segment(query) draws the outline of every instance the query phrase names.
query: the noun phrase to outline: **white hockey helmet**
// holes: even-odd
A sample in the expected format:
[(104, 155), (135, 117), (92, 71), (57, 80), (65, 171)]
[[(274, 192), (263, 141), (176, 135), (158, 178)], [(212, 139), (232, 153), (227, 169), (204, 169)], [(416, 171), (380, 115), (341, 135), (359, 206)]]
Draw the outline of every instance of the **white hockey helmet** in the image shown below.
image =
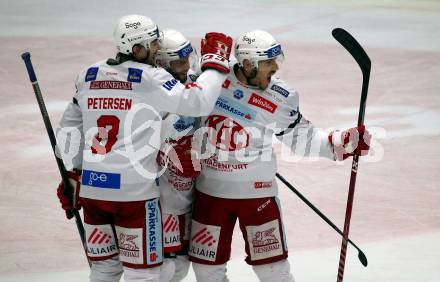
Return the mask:
[(189, 40), (184, 37), (182, 33), (172, 29), (163, 30), (163, 36), (160, 41), (161, 49), (157, 51), (156, 61), (160, 63), (163, 67), (168, 68), (170, 67), (170, 62), (176, 60), (183, 59), (189, 56), (195, 55), (195, 51), (192, 46)]
[(132, 53), (132, 49), (134, 45), (139, 44), (143, 46), (148, 50), (150, 47), (150, 43), (157, 39), (160, 39), (160, 33), (158, 28), (156, 24), (149, 18), (145, 16), (137, 15), (128, 15), (119, 19), (115, 27), (113, 35), (116, 47), (119, 52), (127, 55)]
[(280, 45), (275, 39), (272, 35), (265, 31), (261, 30), (255, 30), (242, 34), (236, 41), (234, 50), (235, 52), (235, 56), (240, 66), (243, 66), (243, 62), (245, 59), (249, 60), (254, 68), (258, 68), (258, 62), (263, 60), (267, 60), (275, 58), (282, 62), (284, 59), (284, 55)]

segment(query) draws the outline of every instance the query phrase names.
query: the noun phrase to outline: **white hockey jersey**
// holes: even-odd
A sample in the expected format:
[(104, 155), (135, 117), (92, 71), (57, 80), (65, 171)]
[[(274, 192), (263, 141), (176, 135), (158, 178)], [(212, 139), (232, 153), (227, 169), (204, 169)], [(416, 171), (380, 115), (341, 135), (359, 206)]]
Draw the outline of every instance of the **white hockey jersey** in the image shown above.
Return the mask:
[(327, 135), (315, 129), (312, 124), (301, 115), (299, 108), (299, 100), (298, 93), (279, 78), (273, 77), (267, 89), (263, 90), (243, 84), (236, 77), (232, 71), (224, 82), (221, 94), (217, 101), (213, 112), (208, 116), (202, 118), (201, 127), (207, 127), (208, 137), (204, 141), (206, 148), (202, 162), (202, 174), (197, 178), (196, 189), (211, 196), (226, 198), (254, 198), (275, 196), (278, 192), (275, 177), (277, 166), (276, 156), (272, 148), (272, 140), (273, 134), (293, 151), (300, 150), (303, 145), (303, 155), (310, 154), (310, 149), (314, 146), (315, 153), (330, 159), (334, 159), (333, 151), (327, 139)]
[[(160, 200), (163, 213), (179, 215), (187, 213), (191, 210), (191, 206), (193, 201), (193, 190), (195, 182), (195, 178), (184, 177), (179, 175), (174, 171), (168, 167), (159, 178), (160, 194)], [(185, 116), (178, 116), (168, 115), (163, 122), (163, 138), (165, 141), (164, 147), (170, 142), (178, 142), (178, 143), (191, 141), (191, 138), (199, 126), (200, 118)], [(196, 82), (197, 76), (191, 69), (188, 73), (186, 84)], [(188, 148), (192, 145), (188, 144)]]
[[(74, 158), (73, 167), (82, 169), (81, 197), (101, 200), (118, 201), (136, 201), (160, 197), (156, 182), (158, 167), (155, 158), (160, 147), (160, 137), (162, 114), (169, 113), (196, 116), (206, 115), (210, 113), (220, 92), (221, 85), (226, 76), (214, 70), (204, 71), (196, 82), (186, 86), (179, 82), (163, 69), (131, 61), (127, 61), (117, 65), (110, 65), (105, 61), (101, 61), (80, 72), (76, 82), (77, 92), (65, 111), (60, 124), (58, 142), (65, 142), (70, 139), (65, 136), (68, 128), (78, 129), (82, 134), (82, 158)], [(74, 140), (72, 144), (78, 143)]]

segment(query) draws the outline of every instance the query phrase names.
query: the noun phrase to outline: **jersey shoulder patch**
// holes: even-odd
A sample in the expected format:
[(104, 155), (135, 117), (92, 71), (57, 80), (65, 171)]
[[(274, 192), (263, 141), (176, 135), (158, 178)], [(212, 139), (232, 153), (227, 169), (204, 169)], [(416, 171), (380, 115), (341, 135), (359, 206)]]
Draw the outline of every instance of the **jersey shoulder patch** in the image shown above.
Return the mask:
[(286, 99), (290, 95), (290, 91), (289, 91), (285, 88), (278, 83), (274, 83), (270, 88), (272, 90), (285, 97)]

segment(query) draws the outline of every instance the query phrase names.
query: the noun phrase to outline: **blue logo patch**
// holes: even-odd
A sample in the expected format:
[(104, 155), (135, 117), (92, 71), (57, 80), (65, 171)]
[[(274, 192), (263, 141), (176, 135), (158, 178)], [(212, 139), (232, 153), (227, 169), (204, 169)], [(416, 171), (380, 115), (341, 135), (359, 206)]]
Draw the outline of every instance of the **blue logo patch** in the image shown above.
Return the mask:
[(275, 85), (272, 85), (271, 89), (278, 93), (287, 98), (288, 97), (290, 93), (285, 89), (279, 86), (274, 84)]
[(277, 56), (281, 54), (282, 53), (281, 46), (282, 45), (277, 45), (267, 50), (267, 54), (268, 58), (272, 58)]
[(198, 76), (193, 74), (189, 74), (189, 77), (191, 81), (195, 82), (197, 80)]
[(142, 74), (143, 70), (142, 69), (132, 68), (128, 68), (128, 76), (127, 81), (131, 82), (140, 83), (142, 78)]
[(230, 116), (232, 115), (234, 118), (238, 118), (244, 121), (248, 121), (248, 122), (255, 119), (256, 113), (255, 111), (236, 102), (225, 97), (220, 97), (216, 102), (215, 108), (222, 112), (226, 113)]
[(238, 89), (237, 89), (233, 91), (233, 94), (234, 98), (239, 99), (243, 98), (244, 95), (242, 90)]
[(170, 80), (164, 83), (162, 86), (169, 91), (179, 82), (175, 79), (171, 79), (173, 80)]
[(187, 129), (195, 126), (195, 124), (196, 118), (192, 117), (190, 117), (180, 116), (180, 119), (176, 121), (173, 125), (174, 129), (178, 131), (179, 132), (181, 132)]
[(190, 43), (189, 43), (177, 52), (180, 59), (184, 58), (190, 55), (193, 51), (193, 49)]
[(148, 265), (156, 264), (162, 262), (163, 257), (162, 250), (162, 223), (158, 199), (154, 199), (152, 200), (146, 201), (145, 205), (146, 211), (146, 236), (147, 248), (146, 259)]
[(85, 77), (85, 82), (92, 81), (96, 80), (98, 71), (99, 68), (97, 67), (92, 67), (88, 69)]
[(95, 171), (83, 170), (81, 183), (84, 185), (90, 186), (98, 188), (119, 189), (120, 189), (121, 178), (119, 174), (101, 172)]

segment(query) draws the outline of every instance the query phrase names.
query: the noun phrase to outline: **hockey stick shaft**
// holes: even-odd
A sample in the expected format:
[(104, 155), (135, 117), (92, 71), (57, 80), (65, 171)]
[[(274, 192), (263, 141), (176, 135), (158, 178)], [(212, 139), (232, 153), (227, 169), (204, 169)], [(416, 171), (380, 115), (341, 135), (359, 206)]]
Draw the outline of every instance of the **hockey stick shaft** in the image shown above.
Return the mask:
[[(322, 219), (333, 228), (336, 232), (342, 236), (343, 236), (343, 232), (327, 217), (315, 206), (303, 195), (292, 185), (281, 175), (278, 173), (276, 173), (276, 177), (301, 199), (304, 203), (312, 209)], [(364, 253), (363, 252), (352, 240), (348, 239), (348, 241), (352, 246), (358, 250), (358, 257), (360, 261), (365, 267), (368, 265), (368, 261)]]
[[(21, 56), (24, 61), (39, 107), (51, 145), (57, 164), (62, 180), (64, 184), (64, 194), (71, 199), (73, 198), (73, 189), (67, 175), (66, 169), (62, 160), (62, 159), (57, 156), (56, 151), (56, 140), (55, 136), (48, 113), (42, 95), (35, 73), (31, 60), (31, 56), (29, 52), (24, 52)], [(87, 250), (84, 227), (79, 213), (77, 209), (72, 209), (69, 213), (75, 217), (76, 225), (81, 239), (84, 250), (87, 257)], [(90, 260), (89, 265), (90, 267)]]
[[(336, 28), (332, 32), (335, 39), (351, 54), (358, 64), (362, 71), (363, 79), (361, 97), (358, 119), (358, 126), (364, 123), (365, 110), (366, 104), (371, 66), (371, 62), (367, 54), (358, 42), (346, 31), (340, 28)], [(355, 154), (353, 158), (349, 188), (345, 215), (343, 235), (341, 246), (340, 256), (338, 270), (337, 282), (342, 282), (344, 277), (345, 263), (347, 251), (347, 245), (349, 233), (352, 212), (355, 188), (357, 173), (358, 169), (359, 155)]]

